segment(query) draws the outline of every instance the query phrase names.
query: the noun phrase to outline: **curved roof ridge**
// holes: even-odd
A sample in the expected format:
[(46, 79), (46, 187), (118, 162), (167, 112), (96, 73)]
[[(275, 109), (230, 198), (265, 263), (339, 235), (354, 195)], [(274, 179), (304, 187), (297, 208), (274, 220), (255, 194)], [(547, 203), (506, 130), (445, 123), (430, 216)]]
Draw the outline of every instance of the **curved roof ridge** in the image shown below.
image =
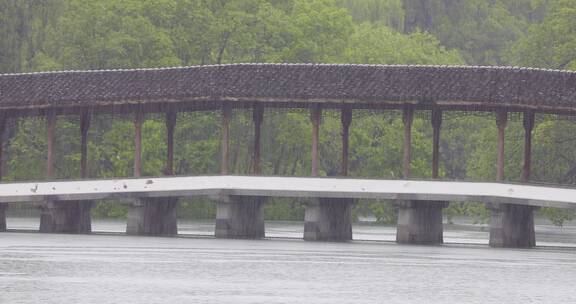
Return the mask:
[(576, 71), (533, 67), (513, 66), (483, 66), (461, 65), (450, 65), (406, 64), (367, 64), (345, 63), (231, 63), (227, 64), (216, 64), (202, 65), (180, 66), (159, 67), (139, 68), (118, 68), (106, 69), (68, 70), (40, 71), (16, 73), (0, 73), (0, 77), (7, 76), (42, 75), (58, 74), (91, 73), (118, 72), (156, 71), (167, 70), (181, 70), (222, 67), (245, 66), (321, 66), (348, 67), (352, 66), (361, 67), (375, 67), (384, 68), (388, 67), (407, 68), (431, 68), (454, 69), (460, 68), (465, 69), (500, 70), (503, 69), (524, 71), (522, 70), (539, 71), (574, 74)]

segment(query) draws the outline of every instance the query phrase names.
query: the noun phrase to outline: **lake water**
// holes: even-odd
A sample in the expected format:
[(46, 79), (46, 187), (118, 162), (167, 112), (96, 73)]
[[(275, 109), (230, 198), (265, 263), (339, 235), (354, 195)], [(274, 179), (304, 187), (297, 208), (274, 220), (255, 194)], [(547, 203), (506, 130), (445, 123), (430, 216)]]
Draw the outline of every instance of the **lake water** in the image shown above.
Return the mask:
[[(302, 236), (301, 223), (267, 223), (267, 235), (273, 238), (258, 241), (220, 240), (204, 236), (213, 233), (213, 222), (180, 222), (181, 237), (171, 238), (126, 236), (112, 233), (124, 230), (124, 221), (95, 221), (93, 229), (113, 234), (88, 235), (54, 235), (10, 232), (0, 234), (0, 303), (576, 303), (576, 234), (572, 228), (561, 229), (545, 225), (537, 226), (539, 246), (530, 250), (494, 249), (486, 247), (488, 233), (471, 229), (453, 229), (447, 226), (445, 246), (401, 246), (389, 241), (394, 239), (395, 227), (355, 226), (354, 238), (367, 240), (348, 243), (317, 243), (288, 238)], [(35, 229), (36, 219), (9, 219), (9, 229)]]

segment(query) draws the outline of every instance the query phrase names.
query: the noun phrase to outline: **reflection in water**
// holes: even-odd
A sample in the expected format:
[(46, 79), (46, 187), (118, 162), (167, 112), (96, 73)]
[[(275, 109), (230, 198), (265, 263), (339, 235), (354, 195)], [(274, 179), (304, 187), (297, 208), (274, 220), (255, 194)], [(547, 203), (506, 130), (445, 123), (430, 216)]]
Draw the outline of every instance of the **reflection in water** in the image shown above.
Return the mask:
[[(463, 218), (457, 220), (455, 225), (445, 225), (444, 232), (444, 241), (448, 243), (471, 244), (479, 244), (488, 245), (488, 226), (473, 225), (471, 220)], [(563, 227), (554, 226), (546, 221), (539, 219), (535, 228), (538, 246), (549, 246), (576, 247), (576, 221)], [(353, 225), (353, 240), (382, 241), (395, 241), (396, 230), (395, 226), (365, 225)], [(304, 224), (297, 222), (266, 222), (266, 236), (272, 238), (291, 238), (302, 239)], [(183, 235), (204, 236), (214, 236), (215, 221), (193, 221), (179, 220), (178, 225), (179, 234)], [(92, 222), (93, 231), (101, 233), (124, 233), (126, 229), (126, 220), (102, 219), (97, 219)], [(36, 231), (39, 226), (39, 217), (25, 218), (9, 217), (7, 220), (8, 228), (15, 231), (23, 230)]]
[[(194, 237), (164, 238), (105, 235), (50, 235), (34, 233), (2, 233), (0, 237), (0, 303), (463, 303), (576, 303), (573, 285), (576, 279), (576, 248), (540, 248), (532, 250), (503, 250), (474, 245), (416, 246), (402, 246), (385, 242), (315, 243), (298, 240), (271, 240), (253, 241), (219, 240)], [(464, 243), (487, 243), (486, 233), (475, 231), (447, 231), (451, 239)], [(300, 225), (273, 223), (267, 228), (270, 236), (301, 236)], [(394, 228), (357, 226), (355, 236), (393, 238)], [(211, 234), (211, 223), (183, 223), (182, 232)], [(94, 226), (110, 232), (122, 227), (122, 222), (96, 222)], [(576, 235), (564, 233), (565, 238)], [(19, 226), (13, 220), (12, 227)]]

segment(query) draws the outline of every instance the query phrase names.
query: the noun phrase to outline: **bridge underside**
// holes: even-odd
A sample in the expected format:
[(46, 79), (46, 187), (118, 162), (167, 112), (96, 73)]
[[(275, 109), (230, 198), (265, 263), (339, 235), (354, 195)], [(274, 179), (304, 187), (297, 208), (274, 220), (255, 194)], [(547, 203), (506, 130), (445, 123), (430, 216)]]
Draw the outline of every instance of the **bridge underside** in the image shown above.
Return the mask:
[(352, 218), (351, 211), (354, 199), (383, 199), (396, 200), (399, 211), (397, 242), (401, 243), (418, 244), (438, 244), (443, 242), (442, 232), (442, 209), (451, 201), (487, 203), (492, 211), (492, 220), (490, 232), (490, 245), (496, 247), (517, 247), (522, 248), (535, 246), (533, 214), (533, 209), (542, 206), (566, 208), (576, 208), (576, 189), (490, 183), (355, 179), (234, 176), (196, 176), (114, 180), (92, 180), (57, 182), (0, 184), (0, 229), (5, 230), (5, 210), (7, 202), (40, 202), (42, 207), (41, 232), (64, 233), (90, 233), (89, 209), (94, 199), (124, 199), (131, 202), (126, 233), (137, 235), (177, 235), (176, 210), (178, 197), (210, 195), (217, 198), (216, 238), (261, 238), (265, 236), (263, 214), (263, 206), (267, 197), (307, 197), (313, 199), (306, 207), (304, 239), (315, 241), (347, 241), (352, 239)]

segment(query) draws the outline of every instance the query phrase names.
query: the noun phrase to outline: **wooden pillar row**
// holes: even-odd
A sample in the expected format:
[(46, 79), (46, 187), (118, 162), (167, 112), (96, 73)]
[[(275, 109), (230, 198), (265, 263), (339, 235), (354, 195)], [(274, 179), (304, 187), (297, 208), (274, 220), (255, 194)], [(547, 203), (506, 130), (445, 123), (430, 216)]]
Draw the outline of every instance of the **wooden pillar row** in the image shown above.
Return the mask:
[(412, 127), (414, 115), (414, 111), (412, 107), (406, 107), (403, 112), (404, 134), (404, 147), (403, 152), (404, 150), (403, 159), (403, 177), (406, 179), (410, 178), (411, 174), (411, 164), (412, 150), (411, 143)]
[(349, 148), (349, 131), (352, 120), (352, 108), (347, 107), (342, 109), (341, 113), (342, 133), (342, 148), (341, 171), (341, 176), (348, 176)]
[(312, 123), (312, 134), (311, 169), (311, 176), (315, 177), (318, 176), (319, 151), (319, 131), (321, 123), (322, 110), (318, 104), (311, 109), (311, 114), (310, 118)]
[(254, 175), (261, 175), (261, 155), (260, 157), (261, 149), (261, 127), (263, 120), (263, 116), (264, 110), (261, 105), (255, 105), (253, 108), (254, 137), (253, 155)]
[(439, 176), (439, 152), (440, 138), (441, 128), (443, 117), (443, 111), (435, 108), (432, 112), (432, 116), (433, 136), (433, 142), (432, 165), (432, 178), (436, 180)]

